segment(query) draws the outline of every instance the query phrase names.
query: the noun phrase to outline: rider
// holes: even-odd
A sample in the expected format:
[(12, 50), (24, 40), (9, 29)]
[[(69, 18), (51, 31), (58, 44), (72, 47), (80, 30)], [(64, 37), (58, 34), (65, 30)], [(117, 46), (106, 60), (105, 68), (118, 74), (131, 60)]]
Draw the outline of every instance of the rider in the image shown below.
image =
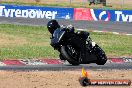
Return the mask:
[(49, 21), (47, 25), (48, 30), (52, 35), (56, 29), (59, 28), (60, 28), (60, 26), (56, 20), (52, 20), (50, 21)]
[(59, 28), (66, 30), (69, 30), (70, 32), (74, 32), (74, 27), (71, 25), (66, 26), (68, 27), (64, 27), (63, 24), (61, 28), (59, 24), (56, 20), (53, 20), (49, 21), (47, 25), (48, 30), (52, 35), (56, 29)]
[[(74, 27), (71, 25), (66, 26), (68, 27), (61, 27), (57, 21), (56, 20), (52, 20), (48, 22), (47, 27), (49, 32), (53, 35), (54, 31), (58, 28), (62, 28), (60, 29), (65, 30), (70, 32), (74, 32)], [(85, 54), (83, 53), (87, 52), (85, 50), (86, 45), (85, 47), (85, 41), (84, 44), (81, 44), (81, 53), (82, 51), (81, 57), (84, 58), (85, 58)], [(86, 33), (80, 32), (78, 32), (79, 34), (84, 35)], [(77, 40), (76, 42), (78, 42)], [(81, 34), (82, 33), (84, 34)]]
[[(58, 28), (65, 29), (63, 27), (61, 28), (59, 24), (56, 20), (52, 20), (48, 22), (47, 25), (48, 30), (52, 35), (53, 36), (54, 31)], [(66, 60), (62, 55), (61, 53), (59, 56), (61, 60)], [(51, 36), (51, 38), (52, 38), (52, 37)]]

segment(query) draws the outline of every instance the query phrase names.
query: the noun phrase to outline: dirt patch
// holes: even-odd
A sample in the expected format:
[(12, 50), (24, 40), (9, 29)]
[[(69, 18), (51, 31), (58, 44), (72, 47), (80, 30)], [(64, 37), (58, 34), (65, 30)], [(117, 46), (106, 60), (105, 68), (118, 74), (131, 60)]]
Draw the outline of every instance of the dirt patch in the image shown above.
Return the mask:
[[(79, 84), (78, 79), (81, 75), (81, 70), (79, 71), (36, 71), (28, 72), (6, 71), (0, 71), (0, 88), (84, 88)], [(116, 70), (100, 71), (95, 71), (89, 70), (89, 77), (92, 79), (130, 79), (132, 82), (132, 70), (127, 70), (129, 71), (123, 70)], [(118, 86), (110, 86), (112, 87), (104, 86), (94, 86), (94, 88), (132, 88), (132, 86), (122, 86), (124, 87)], [(85, 87), (88, 88), (93, 88), (93, 86), (89, 87)]]

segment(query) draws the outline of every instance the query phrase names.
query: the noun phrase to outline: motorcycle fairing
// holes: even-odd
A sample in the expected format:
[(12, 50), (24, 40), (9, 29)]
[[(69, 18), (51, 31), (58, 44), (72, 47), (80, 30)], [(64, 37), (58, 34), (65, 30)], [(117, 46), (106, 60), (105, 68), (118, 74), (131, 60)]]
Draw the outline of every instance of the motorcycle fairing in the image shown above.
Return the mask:
[(72, 45), (78, 49), (81, 53), (80, 54), (80, 62), (83, 63), (87, 63), (91, 61), (93, 61), (97, 59), (94, 54), (91, 54), (93, 53), (88, 51), (90, 50), (87, 50), (86, 44), (86, 40), (82, 38), (80, 38), (80, 36), (75, 35), (77, 34), (69, 33), (67, 37), (68, 41), (67, 40), (67, 45), (68, 43)]
[(58, 46), (63, 37), (65, 33), (65, 31), (64, 31), (59, 28), (55, 30), (53, 34), (51, 39), (51, 43), (50, 43), (52, 47), (53, 45), (54, 49), (57, 45)]

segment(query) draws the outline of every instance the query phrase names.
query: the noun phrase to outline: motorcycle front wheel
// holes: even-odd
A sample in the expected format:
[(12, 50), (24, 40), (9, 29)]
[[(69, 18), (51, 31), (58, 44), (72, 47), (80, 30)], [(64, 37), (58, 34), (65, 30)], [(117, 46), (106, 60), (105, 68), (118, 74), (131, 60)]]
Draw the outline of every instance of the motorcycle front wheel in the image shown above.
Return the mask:
[(75, 65), (79, 65), (80, 63), (79, 64), (80, 53), (76, 48), (71, 45), (65, 45), (67, 46), (62, 46), (61, 48), (61, 52), (60, 52), (63, 56), (70, 64)]

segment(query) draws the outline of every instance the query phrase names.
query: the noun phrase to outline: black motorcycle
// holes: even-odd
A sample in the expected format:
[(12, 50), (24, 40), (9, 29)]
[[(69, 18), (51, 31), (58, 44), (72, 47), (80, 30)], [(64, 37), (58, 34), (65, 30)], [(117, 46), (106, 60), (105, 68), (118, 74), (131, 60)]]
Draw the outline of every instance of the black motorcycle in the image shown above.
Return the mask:
[(57, 28), (52, 35), (51, 40), (51, 45), (54, 49), (59, 51), (60, 53), (61, 54), (59, 56), (61, 60), (67, 60), (70, 64), (75, 65), (83, 64), (96, 63), (98, 65), (104, 65), (106, 63), (107, 59), (105, 52), (94, 42), (91, 39), (89, 35), (91, 35), (87, 32), (83, 31), (79, 31), (75, 32), (74, 27), (65, 27), (61, 28), (62, 27), (58, 28)]

